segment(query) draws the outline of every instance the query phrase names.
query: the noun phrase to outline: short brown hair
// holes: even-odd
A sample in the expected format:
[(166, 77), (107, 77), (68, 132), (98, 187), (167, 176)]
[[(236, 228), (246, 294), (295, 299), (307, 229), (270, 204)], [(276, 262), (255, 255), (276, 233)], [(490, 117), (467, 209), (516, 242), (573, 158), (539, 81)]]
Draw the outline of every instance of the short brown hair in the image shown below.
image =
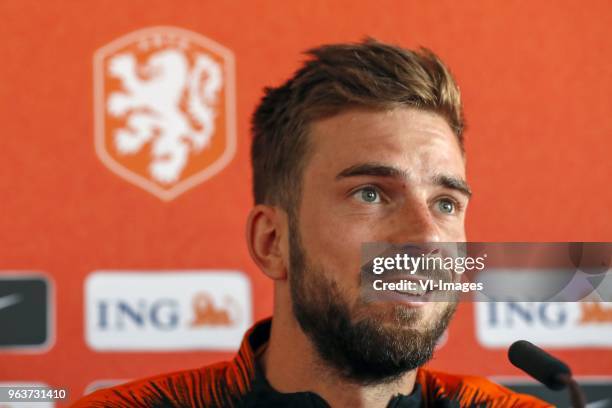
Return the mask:
[(360, 43), (325, 45), (305, 52), (311, 58), (287, 81), (277, 88), (266, 88), (264, 95), (252, 118), (252, 131), (254, 136), (251, 153), (253, 172), (253, 189), (255, 204), (277, 205), (289, 212), (299, 206), (301, 191), (303, 169), (307, 160), (307, 136), (309, 124), (313, 121), (334, 115), (351, 108), (389, 109), (399, 106), (409, 106), (438, 113), (445, 118), (457, 137), (462, 150), (464, 124), (459, 90), (449, 71), (434, 53), (424, 48), (414, 51), (382, 43), (372, 39), (367, 39)]

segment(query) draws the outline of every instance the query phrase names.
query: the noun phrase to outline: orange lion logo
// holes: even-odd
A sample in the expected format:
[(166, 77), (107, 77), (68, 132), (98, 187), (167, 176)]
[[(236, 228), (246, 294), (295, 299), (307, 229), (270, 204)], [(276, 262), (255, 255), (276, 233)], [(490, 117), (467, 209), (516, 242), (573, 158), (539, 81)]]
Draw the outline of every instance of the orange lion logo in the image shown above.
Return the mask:
[(230, 326), (236, 323), (239, 319), (239, 309), (238, 305), (234, 299), (230, 297), (225, 297), (224, 302), (222, 307), (216, 307), (210, 295), (206, 293), (197, 293), (193, 300), (194, 319), (191, 323), (191, 327), (206, 326)]

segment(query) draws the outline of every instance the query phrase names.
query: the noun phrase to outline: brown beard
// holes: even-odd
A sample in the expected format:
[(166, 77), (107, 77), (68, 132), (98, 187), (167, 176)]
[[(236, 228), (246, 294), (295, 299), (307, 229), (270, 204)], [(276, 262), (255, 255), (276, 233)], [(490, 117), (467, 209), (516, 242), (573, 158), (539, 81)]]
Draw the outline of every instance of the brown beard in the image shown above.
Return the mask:
[(293, 314), (304, 332), (312, 343), (323, 362), (345, 380), (362, 385), (370, 385), (394, 382), (405, 373), (423, 365), (432, 358), (436, 343), (447, 327), (456, 309), (456, 303), (449, 303), (438, 315), (437, 319), (425, 323), (429, 326), (418, 330), (413, 327), (423, 314), (420, 309), (410, 308), (399, 304), (378, 313), (369, 305), (359, 300), (350, 306), (336, 282), (327, 278), (323, 268), (310, 262), (303, 248), (295, 217), (289, 214), (289, 232), (290, 258), (289, 279)]

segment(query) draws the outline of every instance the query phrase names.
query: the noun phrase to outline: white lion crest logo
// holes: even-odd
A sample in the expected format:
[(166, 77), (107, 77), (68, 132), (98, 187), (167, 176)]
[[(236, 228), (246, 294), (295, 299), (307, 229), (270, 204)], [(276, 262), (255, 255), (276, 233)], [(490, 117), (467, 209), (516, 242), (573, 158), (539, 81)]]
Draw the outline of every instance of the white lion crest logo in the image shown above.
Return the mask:
[[(162, 183), (172, 183), (176, 181), (186, 164), (190, 149), (200, 150), (206, 147), (214, 130), (214, 106), (222, 81), (221, 69), (210, 57), (201, 54), (197, 56), (193, 68), (189, 70), (188, 61), (184, 53), (178, 50), (169, 49), (153, 54), (143, 66), (138, 67), (135, 56), (128, 54), (119, 54), (111, 59), (109, 65), (109, 74), (120, 79), (126, 92), (112, 92), (107, 104), (109, 113), (114, 116), (122, 116), (128, 113), (127, 127), (116, 129), (114, 137), (117, 150), (123, 154), (132, 154), (140, 150), (145, 143), (152, 141), (150, 172), (152, 177)], [(191, 124), (188, 116), (180, 110), (180, 106), (185, 90), (187, 111), (199, 129)], [(147, 79), (142, 80), (137, 73), (141, 73)]]
[(196, 33), (172, 27), (154, 27), (127, 34), (96, 51), (94, 62), (96, 129), (96, 152), (104, 164), (118, 175), (166, 200), (170, 199), (214, 175), (229, 163), (235, 152), (233, 54), (224, 47)]

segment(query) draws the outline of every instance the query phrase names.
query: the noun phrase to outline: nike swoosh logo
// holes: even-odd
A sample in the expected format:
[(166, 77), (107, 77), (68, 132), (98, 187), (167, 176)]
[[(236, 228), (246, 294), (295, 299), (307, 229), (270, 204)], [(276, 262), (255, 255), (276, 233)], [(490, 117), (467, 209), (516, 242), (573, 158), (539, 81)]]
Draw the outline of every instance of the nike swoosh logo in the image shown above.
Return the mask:
[(19, 294), (12, 294), (6, 296), (0, 297), (0, 310), (9, 307), (22, 301), (22, 296)]

